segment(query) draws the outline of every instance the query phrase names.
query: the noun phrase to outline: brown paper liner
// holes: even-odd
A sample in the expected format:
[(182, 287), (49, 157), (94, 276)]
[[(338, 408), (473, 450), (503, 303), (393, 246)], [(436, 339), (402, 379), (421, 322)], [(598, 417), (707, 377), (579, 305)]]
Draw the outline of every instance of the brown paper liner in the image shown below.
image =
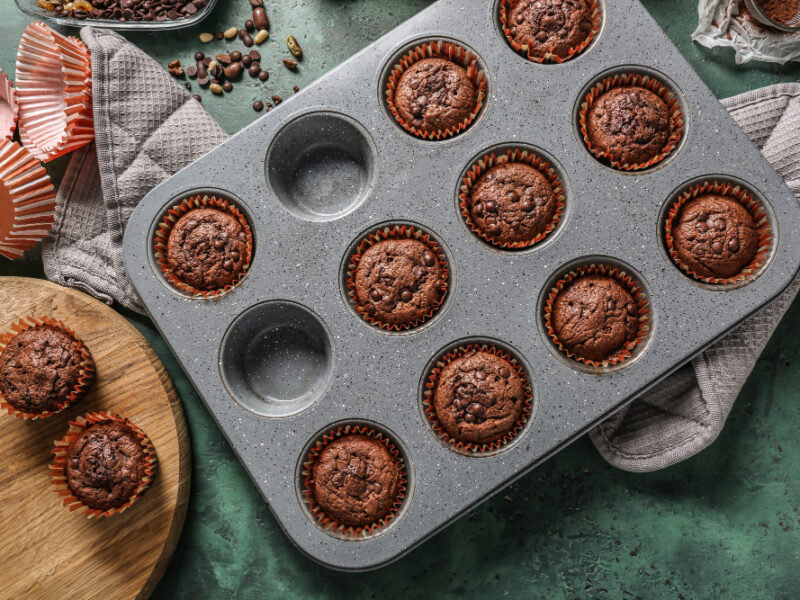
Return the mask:
[(11, 81), (4, 72), (0, 69), (0, 139), (12, 139), (16, 130), (16, 126), (18, 118), (18, 104), (16, 91)]
[[(486, 94), (487, 85), (485, 74), (478, 64), (477, 57), (465, 48), (453, 43), (445, 41), (434, 41), (421, 44), (415, 47), (402, 56), (392, 68), (387, 82), (385, 91), (387, 104), (390, 112), (404, 129), (416, 137), (429, 140), (440, 140), (457, 135), (467, 129), (475, 119), (481, 110)], [(444, 58), (465, 68), (469, 77), (477, 87), (477, 100), (475, 108), (471, 115), (461, 123), (444, 130), (430, 131), (417, 128), (404, 121), (397, 110), (394, 101), (394, 96), (397, 84), (403, 73), (414, 64), (426, 58)]]
[[(63, 499), (62, 504), (70, 510), (91, 518), (109, 517), (115, 514), (123, 512), (139, 499), (150, 485), (157, 469), (157, 459), (155, 449), (152, 443), (145, 433), (129, 419), (115, 414), (98, 411), (69, 422), (69, 428), (64, 437), (56, 441), (53, 449), (54, 459), (50, 467), (50, 478), (59, 496)], [(147, 458), (148, 463), (145, 469), (145, 475), (142, 482), (127, 501), (119, 507), (103, 510), (90, 508), (74, 496), (67, 483), (66, 470), (71, 446), (77, 441), (86, 429), (93, 425), (108, 423), (118, 423), (126, 426), (136, 434)]]
[[(387, 435), (368, 426), (355, 424), (348, 424), (332, 428), (317, 439), (312, 445), (302, 465), (301, 473), (303, 484), (302, 494), (303, 500), (312, 517), (323, 529), (346, 538), (355, 539), (362, 539), (368, 537), (386, 527), (395, 519), (401, 508), (407, 493), (408, 476), (404, 460), (399, 449)], [(399, 468), (400, 475), (399, 492), (391, 509), (386, 515), (376, 522), (365, 526), (356, 527), (340, 523), (325, 513), (317, 503), (313, 491), (313, 468), (323, 449), (334, 440), (353, 434), (359, 434), (373, 438), (384, 443), (396, 460)]]
[[(400, 331), (409, 330), (419, 326), (436, 314), (443, 304), (447, 296), (449, 285), (449, 263), (447, 257), (439, 243), (429, 234), (409, 225), (392, 225), (379, 228), (363, 238), (349, 259), (346, 274), (346, 286), (348, 298), (358, 314), (372, 325), (391, 331)], [(403, 324), (395, 324), (383, 322), (369, 314), (365, 308), (358, 302), (355, 287), (355, 274), (361, 258), (366, 250), (373, 245), (387, 239), (413, 239), (425, 243), (438, 259), (442, 269), (442, 293), (437, 303), (428, 314), (415, 321)]]
[(89, 350), (73, 331), (62, 322), (47, 316), (38, 318), (28, 317), (19, 320), (11, 326), (11, 330), (0, 335), (0, 355), (4, 352), (9, 343), (19, 334), (26, 330), (41, 326), (46, 325), (62, 330), (72, 338), (82, 359), (81, 367), (77, 383), (65, 401), (57, 405), (57, 409), (53, 411), (45, 411), (41, 413), (32, 413), (20, 410), (12, 405), (0, 394), (0, 408), (4, 408), (9, 414), (19, 418), (29, 420), (44, 419), (64, 410), (82, 398), (93, 383), (95, 376), (95, 363)]
[(13, 260), (32, 248), (49, 233), (54, 220), (55, 194), (51, 179), (39, 161), (31, 155), (29, 151), (8, 139), (0, 139), (0, 255)]
[[(592, 367), (603, 368), (619, 364), (630, 358), (634, 349), (646, 339), (650, 329), (650, 312), (649, 302), (641, 284), (635, 279), (620, 268), (602, 264), (592, 264), (574, 268), (555, 283), (548, 295), (544, 305), (545, 327), (550, 338), (557, 348), (569, 358)], [(575, 280), (588, 275), (603, 275), (613, 277), (625, 287), (633, 297), (637, 304), (639, 324), (636, 336), (633, 340), (627, 342), (613, 354), (604, 360), (600, 361), (591, 360), (580, 356), (567, 349), (560, 341), (553, 327), (551, 314), (554, 301), (560, 292)]]
[[(474, 234), (489, 243), (502, 249), (518, 249), (530, 247), (543, 240), (555, 229), (564, 213), (566, 202), (566, 198), (561, 180), (553, 166), (542, 157), (531, 151), (514, 148), (507, 151), (498, 157), (495, 153), (487, 154), (475, 163), (466, 174), (462, 181), (459, 206), (463, 218)], [(556, 200), (556, 211), (551, 222), (544, 231), (530, 240), (525, 240), (508, 243), (495, 240), (480, 229), (472, 220), (469, 208), (469, 204), (472, 188), (482, 175), (494, 167), (504, 163), (522, 162), (529, 165), (541, 172), (551, 184)]]
[[(625, 73), (607, 77), (592, 87), (581, 105), (579, 115), (579, 124), (582, 137), (586, 146), (593, 155), (600, 160), (609, 163), (614, 169), (629, 171), (646, 169), (661, 161), (671, 153), (677, 146), (683, 136), (684, 117), (677, 97), (666, 84), (652, 77), (638, 73)], [(611, 89), (619, 87), (642, 87), (659, 96), (667, 104), (671, 126), (671, 133), (662, 152), (643, 163), (623, 164), (611, 158), (608, 153), (594, 146), (588, 136), (586, 120), (589, 111), (597, 99)]]
[[(231, 203), (224, 199), (205, 195), (198, 195), (184, 199), (178, 204), (169, 209), (156, 229), (154, 244), (155, 257), (161, 271), (166, 279), (175, 287), (194, 296), (207, 299), (216, 297), (226, 293), (241, 283), (246, 275), (251, 263), (254, 243), (251, 229), (244, 215)], [(180, 218), (192, 210), (198, 208), (213, 208), (229, 213), (235, 217), (243, 227), (247, 235), (247, 254), (242, 274), (237, 279), (223, 288), (215, 290), (199, 290), (181, 280), (173, 273), (168, 264), (167, 255), (167, 245), (171, 229)]]
[(602, 25), (603, 16), (601, 6), (596, 0), (592, 0), (590, 6), (592, 21), (592, 29), (585, 39), (577, 45), (569, 49), (566, 57), (560, 57), (549, 51), (542, 55), (538, 55), (526, 44), (521, 44), (513, 40), (511, 29), (508, 25), (508, 20), (511, 9), (509, 0), (501, 0), (499, 8), (499, 19), (502, 31), (512, 49), (529, 60), (538, 63), (562, 63), (572, 58), (580, 53), (589, 45), (599, 32)]
[[(667, 213), (665, 225), (665, 243), (670, 255), (677, 266), (688, 275), (695, 279), (706, 283), (724, 285), (736, 284), (753, 278), (766, 262), (771, 252), (773, 240), (773, 232), (765, 210), (761, 203), (746, 188), (729, 183), (712, 180), (696, 184), (681, 193), (679, 197), (672, 205)], [(718, 278), (702, 276), (692, 271), (690, 267), (681, 261), (674, 246), (672, 231), (673, 222), (686, 202), (704, 194), (714, 194), (727, 197), (737, 201), (748, 210), (757, 226), (758, 240), (758, 247), (753, 260), (736, 275), (728, 278)]]
[(52, 160), (91, 142), (94, 137), (94, 128), (92, 108), (91, 65), (88, 49), (79, 39), (59, 34), (40, 22), (33, 22), (23, 32), (18, 51), (16, 68), (17, 78), (16, 84), (19, 107), (19, 128), (21, 141), (36, 157), (45, 162)]
[[(517, 359), (507, 352), (489, 344), (471, 343), (447, 352), (437, 359), (426, 379), (423, 394), (423, 407), (424, 413), (433, 431), (448, 445), (459, 451), (476, 455), (488, 453), (502, 448), (518, 436), (530, 418), (533, 405), (533, 394), (530, 380), (524, 368)], [(442, 427), (438, 420), (433, 403), (433, 395), (441, 371), (452, 361), (463, 356), (468, 353), (478, 351), (488, 352), (509, 362), (523, 380), (525, 385), (524, 409), (514, 427), (501, 438), (497, 440), (481, 444), (455, 439)]]

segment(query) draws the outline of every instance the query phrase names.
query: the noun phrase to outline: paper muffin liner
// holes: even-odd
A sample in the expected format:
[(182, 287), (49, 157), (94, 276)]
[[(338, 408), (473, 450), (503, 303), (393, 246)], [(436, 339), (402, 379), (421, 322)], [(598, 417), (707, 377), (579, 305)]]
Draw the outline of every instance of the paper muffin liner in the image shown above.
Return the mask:
[(16, 130), (16, 126), (18, 118), (18, 104), (16, 90), (6, 74), (0, 68), (0, 140), (5, 139), (12, 139)]
[(527, 44), (520, 44), (514, 40), (508, 21), (511, 10), (510, 0), (501, 0), (499, 8), (499, 19), (502, 31), (512, 49), (529, 60), (538, 63), (562, 63), (576, 56), (586, 48), (598, 34), (602, 25), (603, 16), (601, 6), (596, 0), (592, 0), (590, 7), (592, 23), (592, 29), (585, 39), (575, 46), (569, 49), (566, 57), (561, 57), (548, 51), (541, 55), (534, 54), (534, 50)]
[[(178, 289), (197, 297), (208, 299), (223, 295), (240, 284), (246, 276), (252, 260), (254, 244), (251, 228), (245, 216), (236, 206), (224, 199), (205, 195), (196, 195), (184, 199), (179, 203), (168, 210), (156, 229), (154, 244), (155, 257), (161, 271), (169, 283)], [(181, 217), (194, 209), (213, 208), (230, 214), (236, 218), (245, 230), (247, 237), (245, 264), (242, 272), (237, 279), (223, 288), (215, 290), (200, 290), (184, 282), (173, 273), (169, 266), (167, 258), (167, 246), (170, 233), (173, 227)]]
[[(497, 450), (507, 445), (517, 437), (529, 420), (532, 413), (533, 401), (533, 393), (531, 383), (527, 373), (519, 361), (509, 353), (491, 344), (479, 343), (470, 343), (447, 352), (437, 359), (425, 380), (422, 403), (424, 413), (432, 430), (446, 444), (461, 452), (477, 455), (483, 454)], [(434, 406), (433, 396), (441, 371), (454, 360), (462, 357), (468, 353), (482, 351), (490, 353), (509, 362), (524, 382), (523, 411), (511, 430), (498, 440), (481, 444), (474, 442), (458, 440), (449, 434), (440, 424)]]
[[(563, 215), (566, 205), (566, 198), (562, 182), (555, 168), (542, 157), (531, 151), (514, 148), (510, 149), (499, 156), (493, 153), (484, 156), (472, 165), (462, 181), (461, 191), (459, 195), (461, 214), (471, 231), (486, 242), (503, 249), (520, 249), (532, 246), (543, 240), (555, 229)], [(551, 222), (544, 231), (530, 240), (525, 240), (508, 243), (495, 240), (480, 229), (473, 221), (470, 214), (469, 203), (472, 189), (481, 176), (495, 166), (515, 162), (524, 163), (536, 169), (544, 175), (551, 184), (556, 200), (556, 211)]]
[[(418, 327), (437, 313), (445, 301), (449, 288), (450, 269), (448, 259), (441, 245), (429, 234), (410, 225), (390, 225), (379, 228), (366, 236), (362, 239), (349, 259), (346, 272), (346, 286), (348, 298), (358, 314), (368, 322), (373, 325), (389, 331), (405, 331)], [(355, 274), (364, 252), (370, 247), (386, 239), (413, 239), (426, 244), (436, 257), (441, 267), (442, 277), (441, 296), (429, 313), (414, 321), (403, 324), (386, 323), (369, 314), (363, 305), (358, 302), (355, 286)]]
[[(651, 312), (648, 299), (642, 285), (633, 277), (620, 268), (603, 264), (591, 264), (574, 268), (558, 280), (551, 289), (544, 304), (544, 313), (545, 327), (548, 335), (557, 348), (569, 358), (581, 363), (598, 368), (605, 368), (619, 364), (630, 358), (634, 349), (644, 342), (650, 330)], [(623, 346), (610, 356), (602, 361), (591, 360), (576, 354), (564, 346), (559, 339), (552, 323), (552, 307), (559, 293), (575, 280), (588, 275), (602, 275), (612, 277), (625, 287), (635, 300), (638, 310), (638, 329), (634, 339), (626, 342)]]
[(79, 337), (61, 321), (45, 316), (38, 318), (28, 316), (18, 321), (11, 326), (11, 330), (0, 335), (0, 355), (4, 352), (9, 343), (19, 334), (26, 330), (45, 325), (60, 329), (72, 338), (81, 357), (81, 365), (78, 380), (66, 400), (58, 405), (56, 410), (39, 413), (31, 413), (19, 409), (10, 404), (0, 392), (0, 407), (6, 410), (9, 414), (19, 418), (29, 420), (44, 419), (64, 410), (82, 398), (91, 386), (95, 378), (95, 363), (89, 350)]
[[(385, 434), (366, 425), (346, 424), (331, 429), (322, 435), (313, 443), (306, 456), (301, 468), (302, 486), (302, 498), (311, 516), (321, 528), (339, 536), (351, 539), (363, 539), (385, 528), (395, 519), (401, 509), (408, 490), (408, 474), (402, 454), (397, 445)], [(398, 494), (393, 505), (387, 514), (377, 521), (368, 525), (356, 527), (340, 523), (325, 513), (317, 503), (313, 491), (313, 474), (314, 466), (325, 447), (335, 440), (354, 434), (370, 437), (383, 443), (394, 457), (399, 468), (400, 478)]]
[(40, 160), (47, 162), (89, 143), (94, 137), (92, 108), (91, 67), (88, 48), (77, 38), (62, 36), (40, 22), (34, 22), (25, 29), (19, 46), (16, 64), (20, 138), (23, 144)]
[[(666, 84), (651, 76), (638, 73), (624, 73), (606, 77), (599, 82), (592, 86), (581, 105), (579, 115), (579, 122), (580, 132), (586, 146), (597, 159), (607, 162), (612, 167), (618, 170), (630, 171), (646, 169), (660, 162), (674, 151), (683, 136), (684, 118), (680, 104), (676, 95)], [(660, 153), (643, 163), (624, 164), (611, 158), (610, 154), (594, 146), (588, 136), (587, 121), (588, 112), (600, 96), (612, 89), (619, 87), (639, 87), (647, 89), (661, 98), (667, 105), (671, 128), (671, 132), (666, 144)]]
[[(711, 180), (696, 184), (683, 191), (667, 212), (665, 224), (665, 244), (670, 255), (677, 266), (688, 275), (697, 280), (706, 283), (724, 285), (737, 284), (753, 278), (760, 270), (767, 261), (771, 252), (773, 243), (773, 231), (763, 206), (750, 191), (739, 185)], [(751, 263), (746, 266), (736, 276), (725, 278), (706, 277), (696, 273), (680, 259), (674, 245), (672, 234), (672, 228), (674, 220), (688, 201), (704, 194), (715, 194), (733, 199), (746, 208), (751, 215), (757, 227), (758, 241), (757, 251)]]
[[(456, 135), (467, 129), (479, 114), (486, 96), (487, 85), (485, 73), (479, 66), (477, 57), (470, 51), (463, 47), (448, 41), (433, 41), (418, 45), (401, 57), (392, 68), (387, 82), (385, 92), (388, 109), (397, 121), (406, 131), (419, 138), (430, 140), (442, 140)], [(430, 131), (416, 128), (403, 120), (394, 104), (394, 96), (397, 85), (403, 73), (414, 64), (426, 58), (444, 58), (465, 68), (469, 77), (475, 85), (477, 90), (477, 100), (475, 108), (469, 117), (457, 125), (444, 130)]]
[[(57, 493), (62, 499), (62, 504), (71, 511), (83, 514), (89, 518), (109, 517), (125, 511), (139, 499), (151, 484), (157, 469), (157, 458), (154, 446), (145, 433), (129, 419), (115, 414), (98, 411), (69, 422), (69, 428), (64, 437), (56, 441), (53, 451), (54, 459), (50, 467), (50, 479)], [(86, 505), (74, 496), (67, 483), (67, 465), (71, 447), (91, 425), (116, 423), (128, 427), (137, 437), (147, 459), (147, 464), (142, 482), (127, 501), (119, 507), (104, 510), (94, 509)]]
[(48, 234), (54, 221), (55, 199), (54, 188), (50, 178), (39, 161), (32, 156), (28, 151), (9, 139), (0, 140), (0, 255), (13, 259), (20, 257)]

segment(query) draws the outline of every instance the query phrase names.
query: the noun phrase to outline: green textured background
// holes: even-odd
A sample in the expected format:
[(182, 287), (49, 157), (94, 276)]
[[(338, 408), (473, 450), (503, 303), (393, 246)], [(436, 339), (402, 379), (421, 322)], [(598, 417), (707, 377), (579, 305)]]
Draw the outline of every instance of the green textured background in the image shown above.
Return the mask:
[[(343, 574), (321, 568), (294, 549), (257, 493), (170, 352), (147, 319), (126, 313), (152, 344), (167, 365), (183, 400), (193, 442), (193, 484), (187, 521), (177, 551), (153, 598), (403, 598), (410, 597), (457, 598), (796, 598), (800, 596), (800, 464), (794, 460), (800, 450), (800, 366), (795, 362), (800, 344), (800, 303), (796, 303), (781, 325), (743, 391), (718, 442), (695, 458), (656, 474), (632, 475), (606, 466), (585, 437), (391, 566), (366, 574)], [(251, 101), (274, 94), (288, 95), (293, 85), (305, 85), (430, 3), (425, 0), (267, 0), (273, 38), (259, 48), (273, 77), (265, 84), (247, 82), (222, 99), (203, 91), (204, 106), (233, 134), (257, 117)], [(692, 43), (689, 36), (696, 24), (696, 0), (644, 0), (644, 4), (719, 98), (777, 82), (798, 80), (800, 68), (756, 64), (736, 68), (730, 50), (709, 51)], [(128, 36), (164, 65), (176, 57), (188, 65), (195, 50), (238, 49), (239, 43), (199, 44), (197, 34), (241, 24), (249, 11), (247, 0), (222, 0), (207, 22), (184, 32)], [(11, 8), (0, 21), (0, 67), (12, 74), (17, 41), (29, 19)], [(307, 55), (297, 74), (288, 73), (278, 61), (289, 54), (281, 40), (290, 32), (299, 39)], [(0, 274), (43, 275), (37, 250), (13, 263), (0, 259)], [(65, 165), (62, 159), (48, 168), (57, 177)]]

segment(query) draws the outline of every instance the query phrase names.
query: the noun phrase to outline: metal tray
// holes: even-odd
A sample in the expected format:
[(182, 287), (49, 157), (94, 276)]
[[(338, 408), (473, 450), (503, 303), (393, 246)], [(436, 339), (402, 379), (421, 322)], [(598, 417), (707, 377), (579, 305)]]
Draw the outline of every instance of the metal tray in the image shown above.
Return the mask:
[[(534, 64), (513, 52), (497, 26), (497, 3), (483, 0), (440, 0), (159, 186), (146, 196), (130, 218), (124, 241), (125, 267), (149, 312), (290, 539), (305, 553), (326, 566), (346, 570), (367, 570), (391, 562), (571, 442), (616, 409), (659, 382), (782, 291), (798, 271), (800, 211), (794, 197), (637, 0), (605, 0), (603, 30), (584, 54), (563, 64)], [(449, 449), (430, 431), (421, 409), (421, 390), (429, 362), (453, 342), (486, 338), (514, 351), (530, 371), (535, 399), (532, 419), (514, 443), (489, 457), (470, 457)], [(361, 541), (345, 541), (325, 532), (309, 517), (300, 496), (300, 464), (309, 443), (335, 423), (369, 422), (389, 433), (405, 454), (410, 480), (406, 501), (398, 517), (378, 534)], [(705, 176), (746, 182), (767, 207), (776, 241), (766, 269), (747, 286), (714, 288), (690, 280), (671, 263), (659, 233), (667, 201), (688, 181)], [(597, 259), (623, 266), (643, 280), (653, 308), (652, 332), (642, 352), (619, 368), (600, 373), (581, 369), (554, 350), (543, 329), (541, 303), (550, 282), (572, 264)], [(390, 334), (367, 324), (352, 311), (342, 287), (344, 264), (351, 244), (378, 223), (415, 222), (434, 234), (451, 258), (452, 286), (445, 308), (425, 326), (406, 334)], [(509, 144), (530, 145), (551, 158), (563, 173), (567, 195), (567, 214), (557, 233), (527, 252), (505, 252), (487, 246), (467, 229), (457, 209), (457, 192), (463, 171), (488, 149)], [(578, 135), (576, 114), (584, 88), (603, 74), (621, 67), (657, 74), (679, 94), (686, 118), (684, 141), (668, 160), (646, 172), (624, 173), (606, 167), (590, 155)], [(241, 286), (213, 301), (187, 298), (163, 280), (151, 250), (155, 224), (173, 203), (195, 192), (220, 193), (244, 209), (255, 233), (253, 266)], [(475, 51), (488, 75), (488, 100), (479, 118), (466, 132), (446, 141), (421, 141), (402, 130), (386, 110), (382, 91), (387, 71), (403, 51), (421, 41), (451, 39)]]

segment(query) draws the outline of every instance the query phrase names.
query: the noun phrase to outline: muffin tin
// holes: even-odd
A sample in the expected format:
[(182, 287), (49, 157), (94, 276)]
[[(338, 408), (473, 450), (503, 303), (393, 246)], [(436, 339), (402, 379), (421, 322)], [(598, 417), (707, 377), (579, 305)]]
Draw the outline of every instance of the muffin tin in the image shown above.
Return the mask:
[[(649, 389), (781, 292), (795, 275), (800, 264), (800, 246), (790, 243), (800, 230), (800, 211), (794, 196), (636, 0), (608, 0), (603, 3), (604, 23), (599, 35), (582, 54), (562, 64), (534, 64), (512, 50), (498, 26), (498, 3), (479, 0), (440, 0), (150, 192), (132, 214), (124, 240), (125, 267), (147, 309), (290, 539), (306, 554), (329, 567), (347, 570), (372, 569), (394, 560), (580, 436), (626, 402)], [(424, 382), (434, 358), (457, 344), (489, 343), (515, 354), (530, 375), (534, 401), (531, 417), (512, 443), (476, 457), (448, 448), (430, 428), (423, 409)], [(390, 525), (354, 540), (327, 532), (312, 518), (302, 498), (302, 462), (312, 444), (331, 428), (351, 424), (367, 425), (390, 436), (402, 452), (408, 472), (406, 498)], [(662, 230), (668, 201), (698, 178), (746, 184), (763, 204), (774, 233), (772, 249), (762, 268), (737, 285), (714, 286), (690, 279), (673, 264), (664, 246)], [(344, 284), (349, 253), (360, 237), (382, 223), (408, 223), (434, 234), (450, 260), (450, 291), (439, 313), (409, 332), (390, 332), (368, 324), (352, 309)], [(488, 150), (519, 145), (551, 158), (562, 177), (567, 205), (557, 229), (531, 248), (513, 251), (492, 247), (471, 232), (460, 213), (458, 194), (464, 172)], [(618, 267), (638, 281), (648, 299), (650, 322), (646, 337), (628, 360), (605, 368), (579, 364), (556, 349), (547, 336), (542, 315), (549, 287), (572, 268), (595, 263)], [(664, 161), (645, 171), (620, 172), (598, 162), (585, 147), (576, 124), (580, 101), (593, 82), (621, 70), (657, 76), (677, 93), (685, 118), (683, 140)], [(159, 272), (152, 245), (157, 224), (166, 211), (184, 197), (199, 193), (221, 195), (241, 208), (254, 230), (254, 260), (242, 284), (216, 299), (194, 298), (172, 287)], [(487, 75), (488, 95), (480, 114), (465, 132), (444, 141), (423, 141), (404, 131), (387, 112), (383, 88), (394, 60), (416, 44), (443, 38), (475, 51)]]

